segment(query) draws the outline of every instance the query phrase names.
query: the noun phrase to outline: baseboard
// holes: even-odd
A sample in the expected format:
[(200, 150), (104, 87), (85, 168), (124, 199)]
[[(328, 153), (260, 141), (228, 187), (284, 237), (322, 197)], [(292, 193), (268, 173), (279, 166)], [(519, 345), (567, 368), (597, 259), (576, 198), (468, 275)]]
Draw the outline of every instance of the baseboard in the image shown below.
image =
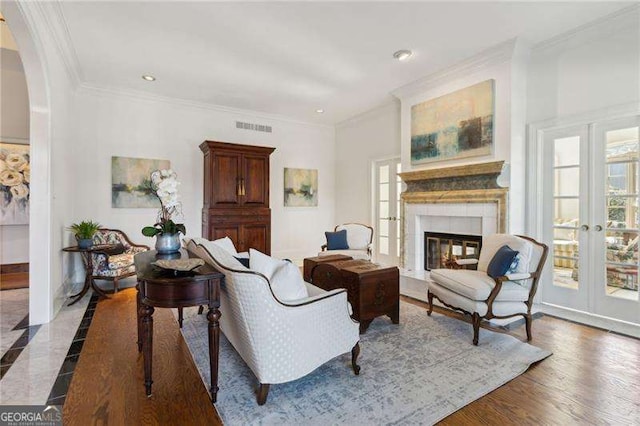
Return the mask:
[(590, 326), (596, 328), (636, 338), (640, 338), (640, 325), (622, 321), (585, 312), (571, 309), (555, 305), (543, 303), (540, 308), (544, 314), (560, 318), (566, 320)]
[(28, 262), (26, 263), (22, 263), (4, 264), (0, 265), (0, 274), (19, 273), (28, 273), (29, 271), (29, 264)]

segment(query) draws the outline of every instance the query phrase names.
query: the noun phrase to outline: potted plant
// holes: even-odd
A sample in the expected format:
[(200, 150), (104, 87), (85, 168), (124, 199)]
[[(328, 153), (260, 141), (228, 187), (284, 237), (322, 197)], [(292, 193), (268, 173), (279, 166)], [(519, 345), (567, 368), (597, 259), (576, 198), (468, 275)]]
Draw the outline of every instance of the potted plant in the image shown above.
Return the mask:
[(93, 237), (95, 233), (99, 230), (101, 226), (99, 223), (91, 221), (81, 221), (81, 222), (72, 224), (69, 228), (69, 230), (73, 231), (78, 242), (78, 247), (82, 249), (86, 249), (90, 248), (93, 244)]
[(148, 237), (152, 237), (156, 236), (156, 249), (159, 254), (168, 254), (177, 252), (180, 248), (180, 242), (179, 233), (186, 234), (185, 224), (173, 222), (173, 218), (181, 215), (181, 204), (178, 197), (177, 187), (179, 184), (176, 173), (170, 169), (167, 170), (157, 170), (151, 173), (151, 188), (153, 192), (159, 199), (161, 206), (158, 216), (157, 222), (152, 226), (147, 226), (142, 229), (142, 234)]

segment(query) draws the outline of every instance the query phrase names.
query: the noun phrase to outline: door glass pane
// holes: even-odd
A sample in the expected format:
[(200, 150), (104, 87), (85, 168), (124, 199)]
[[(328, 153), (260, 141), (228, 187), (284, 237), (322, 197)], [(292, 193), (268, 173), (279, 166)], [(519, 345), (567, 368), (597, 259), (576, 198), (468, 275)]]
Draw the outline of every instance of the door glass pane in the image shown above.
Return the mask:
[(380, 236), (379, 239), (379, 251), (381, 254), (388, 255), (389, 253), (389, 242), (388, 237), (384, 237)]
[(379, 219), (379, 232), (380, 236), (384, 236), (386, 237), (388, 236), (389, 228), (389, 221), (385, 219), (381, 219), (380, 221)]
[(577, 196), (579, 192), (579, 167), (571, 167), (567, 168), (558, 168), (555, 172), (555, 196)]
[(389, 182), (389, 166), (387, 165), (383, 165), (385, 166), (380, 166), (379, 171), (379, 183), (384, 183)]
[(579, 209), (580, 201), (580, 136), (554, 139), (553, 180), (554, 206), (553, 225), (553, 247), (554, 285), (578, 290), (578, 264), (579, 227), (580, 213)]
[(379, 204), (379, 215), (380, 219), (389, 217), (389, 202), (387, 201), (380, 201)]
[(613, 297), (634, 300), (638, 300), (638, 275), (639, 267), (638, 244), (640, 237), (638, 230), (638, 182), (639, 164), (638, 127), (633, 127), (611, 131), (605, 133), (606, 146), (606, 172), (605, 192), (606, 208), (605, 255), (606, 295)]
[(389, 200), (389, 183), (381, 183), (379, 186), (379, 199), (382, 200)]
[(573, 136), (565, 138), (555, 139), (554, 144), (554, 167), (572, 166), (579, 165), (580, 161), (580, 136)]

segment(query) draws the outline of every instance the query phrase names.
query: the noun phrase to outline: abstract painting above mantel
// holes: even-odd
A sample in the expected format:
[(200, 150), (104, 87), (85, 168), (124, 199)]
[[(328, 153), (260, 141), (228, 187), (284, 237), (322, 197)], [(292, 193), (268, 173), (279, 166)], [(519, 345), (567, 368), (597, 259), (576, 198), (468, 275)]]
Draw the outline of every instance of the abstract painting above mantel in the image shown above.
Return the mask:
[(170, 168), (170, 160), (147, 159), (112, 156), (112, 208), (159, 208), (160, 204), (158, 199), (151, 188), (150, 173), (156, 170)]
[(26, 145), (9, 143), (0, 143), (0, 225), (25, 225), (29, 223), (30, 176), (30, 146)]
[(284, 168), (284, 207), (314, 207), (318, 205), (318, 171), (315, 169), (306, 169)]
[(478, 156), (491, 155), (493, 147), (494, 90), (494, 80), (491, 79), (440, 97), (412, 106), (411, 111), (411, 164), (417, 164)]

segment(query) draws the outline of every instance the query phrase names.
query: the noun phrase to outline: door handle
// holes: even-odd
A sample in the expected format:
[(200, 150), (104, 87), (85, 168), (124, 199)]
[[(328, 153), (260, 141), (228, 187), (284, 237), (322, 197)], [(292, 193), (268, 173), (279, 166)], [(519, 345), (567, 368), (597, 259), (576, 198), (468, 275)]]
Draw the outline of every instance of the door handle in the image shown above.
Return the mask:
[(594, 227), (595, 231), (599, 232), (603, 230), (603, 227), (601, 225), (597, 225)]
[(589, 226), (585, 224), (586, 225), (582, 225), (580, 229), (583, 231), (587, 231), (589, 230)]

